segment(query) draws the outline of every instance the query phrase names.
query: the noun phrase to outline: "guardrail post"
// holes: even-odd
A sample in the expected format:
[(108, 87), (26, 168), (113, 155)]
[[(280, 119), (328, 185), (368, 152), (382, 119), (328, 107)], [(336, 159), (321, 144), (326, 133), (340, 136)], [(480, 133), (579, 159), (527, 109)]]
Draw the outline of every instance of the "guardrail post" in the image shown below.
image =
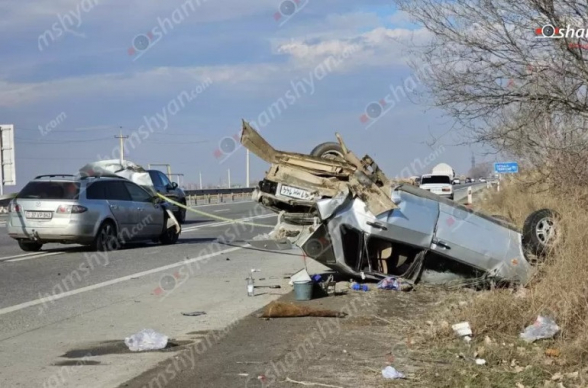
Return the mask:
[(497, 192), (501, 191), (500, 190), (500, 179), (497, 183)]
[(218, 203), (222, 203), (222, 195), (220, 192), (217, 196), (217, 201)]
[(208, 204), (212, 203), (211, 202), (211, 198), (210, 194), (208, 194), (206, 195)]
[(472, 190), (471, 187), (468, 187), (467, 195), (468, 199), (468, 204), (470, 204), (470, 206), (473, 202), (472, 194)]

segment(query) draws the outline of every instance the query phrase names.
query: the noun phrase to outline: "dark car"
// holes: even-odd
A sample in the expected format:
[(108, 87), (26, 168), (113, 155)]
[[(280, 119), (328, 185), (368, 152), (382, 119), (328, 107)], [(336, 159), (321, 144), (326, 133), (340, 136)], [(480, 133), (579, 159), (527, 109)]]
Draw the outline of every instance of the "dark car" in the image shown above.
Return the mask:
[[(165, 173), (158, 170), (146, 170), (150, 176), (154, 187), (157, 192), (169, 198), (174, 201), (186, 206), (186, 196), (183, 190), (178, 185), (176, 182), (171, 182)], [(181, 208), (175, 205), (172, 205), (172, 210), (176, 218), (180, 224), (185, 223), (186, 215), (186, 208)]]

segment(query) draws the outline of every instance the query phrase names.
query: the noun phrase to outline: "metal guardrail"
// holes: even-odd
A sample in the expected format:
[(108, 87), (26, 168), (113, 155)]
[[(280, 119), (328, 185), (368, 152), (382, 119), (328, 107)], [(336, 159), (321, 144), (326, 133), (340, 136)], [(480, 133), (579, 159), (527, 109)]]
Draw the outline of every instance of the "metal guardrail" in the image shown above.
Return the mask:
[(253, 186), (249, 188), (223, 188), (213, 189), (191, 190), (184, 190), (185, 194), (191, 196), (211, 195), (222, 194), (246, 194), (244, 193), (251, 194), (254, 190)]

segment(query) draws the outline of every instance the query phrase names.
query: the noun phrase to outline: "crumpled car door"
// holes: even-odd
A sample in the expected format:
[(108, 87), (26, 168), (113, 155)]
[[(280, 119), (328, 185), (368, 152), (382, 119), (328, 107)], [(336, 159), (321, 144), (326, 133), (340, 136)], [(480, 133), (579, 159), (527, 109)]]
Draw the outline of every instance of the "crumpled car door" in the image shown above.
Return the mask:
[(393, 192), (393, 197), (398, 204), (398, 208), (384, 213), (378, 216), (377, 221), (369, 222), (364, 226), (364, 230), (373, 235), (392, 241), (396, 241), (425, 249), (429, 249), (434, 236), (436, 226), (439, 213), (439, 205), (436, 201), (426, 198), (416, 196), (407, 192), (398, 190)]
[(442, 255), (485, 271), (490, 271), (506, 263), (512, 236), (510, 230), (467, 210), (440, 202), (439, 207), (440, 211), (434, 238), (430, 249)]

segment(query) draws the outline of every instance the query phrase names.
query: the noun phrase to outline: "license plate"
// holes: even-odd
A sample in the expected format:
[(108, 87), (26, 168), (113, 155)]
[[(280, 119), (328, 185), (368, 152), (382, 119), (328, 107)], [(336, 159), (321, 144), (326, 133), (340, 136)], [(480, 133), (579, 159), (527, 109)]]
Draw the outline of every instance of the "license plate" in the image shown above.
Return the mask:
[(31, 211), (27, 211), (25, 212), (25, 216), (26, 218), (35, 219), (51, 219), (52, 217), (52, 212), (45, 212)]
[(280, 194), (286, 196), (299, 199), (306, 200), (310, 200), (312, 199), (312, 195), (309, 191), (289, 186), (283, 185), (282, 185), (280, 190)]

